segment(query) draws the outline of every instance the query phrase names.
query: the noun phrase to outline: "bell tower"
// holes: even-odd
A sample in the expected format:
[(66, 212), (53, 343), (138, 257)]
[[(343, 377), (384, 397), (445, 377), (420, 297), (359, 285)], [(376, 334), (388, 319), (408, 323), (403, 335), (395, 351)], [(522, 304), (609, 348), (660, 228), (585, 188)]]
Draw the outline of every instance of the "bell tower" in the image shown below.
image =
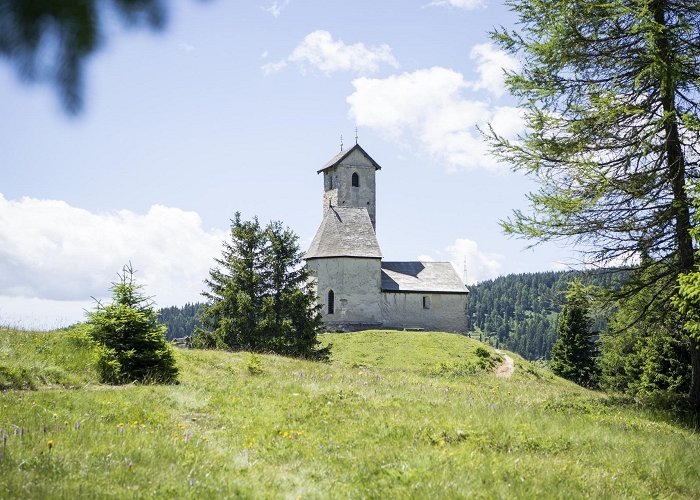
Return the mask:
[(355, 145), (346, 151), (342, 151), (327, 163), (318, 173), (323, 173), (324, 177), (324, 217), (330, 207), (351, 208), (366, 208), (373, 228), (376, 233), (376, 193), (375, 172), (382, 168), (356, 143)]

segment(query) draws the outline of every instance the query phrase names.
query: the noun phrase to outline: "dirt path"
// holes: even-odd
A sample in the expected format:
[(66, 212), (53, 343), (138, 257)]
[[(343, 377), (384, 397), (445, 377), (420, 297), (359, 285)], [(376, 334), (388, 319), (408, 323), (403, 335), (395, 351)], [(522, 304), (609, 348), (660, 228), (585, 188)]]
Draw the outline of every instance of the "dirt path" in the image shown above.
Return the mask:
[(510, 356), (503, 354), (499, 352), (504, 358), (504, 362), (496, 368), (495, 373), (497, 377), (506, 378), (511, 377), (514, 372), (515, 368), (514, 361)]

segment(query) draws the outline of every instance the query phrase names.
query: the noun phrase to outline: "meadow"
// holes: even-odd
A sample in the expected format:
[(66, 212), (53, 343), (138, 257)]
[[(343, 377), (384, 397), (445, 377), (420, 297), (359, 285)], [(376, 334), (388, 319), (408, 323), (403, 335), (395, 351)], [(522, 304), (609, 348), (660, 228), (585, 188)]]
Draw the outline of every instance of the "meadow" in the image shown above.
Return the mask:
[(376, 331), (323, 335), (323, 343), (333, 343), (333, 360), (327, 364), (268, 355), (177, 349), (180, 384), (107, 386), (97, 382), (92, 345), (82, 326), (68, 330), (45, 333), (0, 329), (0, 498), (381, 498), (394, 497), (409, 498), (697, 498), (700, 491), (700, 435), (662, 411), (645, 410), (634, 403), (577, 387), (511, 353), (516, 368), (512, 378), (495, 377), (494, 371), (503, 356), (473, 339), (444, 333)]

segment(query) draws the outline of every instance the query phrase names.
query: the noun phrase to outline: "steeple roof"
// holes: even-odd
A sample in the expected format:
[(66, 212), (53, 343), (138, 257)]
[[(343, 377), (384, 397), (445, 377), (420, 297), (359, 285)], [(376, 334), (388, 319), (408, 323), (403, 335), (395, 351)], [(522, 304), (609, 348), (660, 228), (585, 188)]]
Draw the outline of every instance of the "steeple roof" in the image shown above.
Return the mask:
[(368, 213), (365, 208), (329, 207), (319, 228), (305, 256), (305, 259), (331, 257), (351, 257), (382, 258), (381, 251)]
[(355, 144), (354, 146), (345, 151), (342, 151), (326, 163), (317, 173), (320, 173), (328, 169), (336, 166), (340, 163), (346, 158), (350, 156), (354, 151), (358, 151), (367, 158), (370, 162), (375, 168), (376, 171), (382, 168), (373, 158), (371, 158), (368, 154), (359, 144)]

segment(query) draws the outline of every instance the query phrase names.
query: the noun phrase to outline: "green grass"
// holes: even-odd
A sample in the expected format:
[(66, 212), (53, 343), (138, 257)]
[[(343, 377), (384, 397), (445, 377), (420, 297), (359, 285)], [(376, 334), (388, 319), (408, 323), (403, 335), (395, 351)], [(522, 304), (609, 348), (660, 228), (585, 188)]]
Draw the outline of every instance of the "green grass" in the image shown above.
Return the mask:
[(18, 377), (39, 390), (9, 390), (0, 394), (0, 426), (8, 435), (0, 467), (0, 498), (146, 497), (179, 498), (241, 497), (258, 498), (453, 498), (553, 498), (578, 497), (694, 498), (700, 489), (697, 459), (700, 454), (700, 437), (663, 414), (651, 414), (565, 382), (509, 353), (516, 361), (516, 374), (507, 380), (494, 377), (491, 366), (498, 358), (493, 352), (486, 362), (475, 352), (480, 343), (460, 336), (441, 333), (368, 332), (326, 335), (323, 340), (333, 344), (333, 361), (327, 364), (245, 353), (177, 350), (182, 383), (170, 386), (104, 386), (96, 383), (89, 345), (76, 331), (35, 334), (0, 329), (0, 365), (17, 374), (25, 365), (40, 374)]
[(67, 387), (82, 385), (94, 381), (97, 375), (94, 365), (96, 359), (91, 349), (91, 343), (83, 325), (61, 333), (40, 333), (14, 329), (0, 329), (0, 390), (15, 388), (20, 389), (34, 389), (41, 386), (56, 385)]

